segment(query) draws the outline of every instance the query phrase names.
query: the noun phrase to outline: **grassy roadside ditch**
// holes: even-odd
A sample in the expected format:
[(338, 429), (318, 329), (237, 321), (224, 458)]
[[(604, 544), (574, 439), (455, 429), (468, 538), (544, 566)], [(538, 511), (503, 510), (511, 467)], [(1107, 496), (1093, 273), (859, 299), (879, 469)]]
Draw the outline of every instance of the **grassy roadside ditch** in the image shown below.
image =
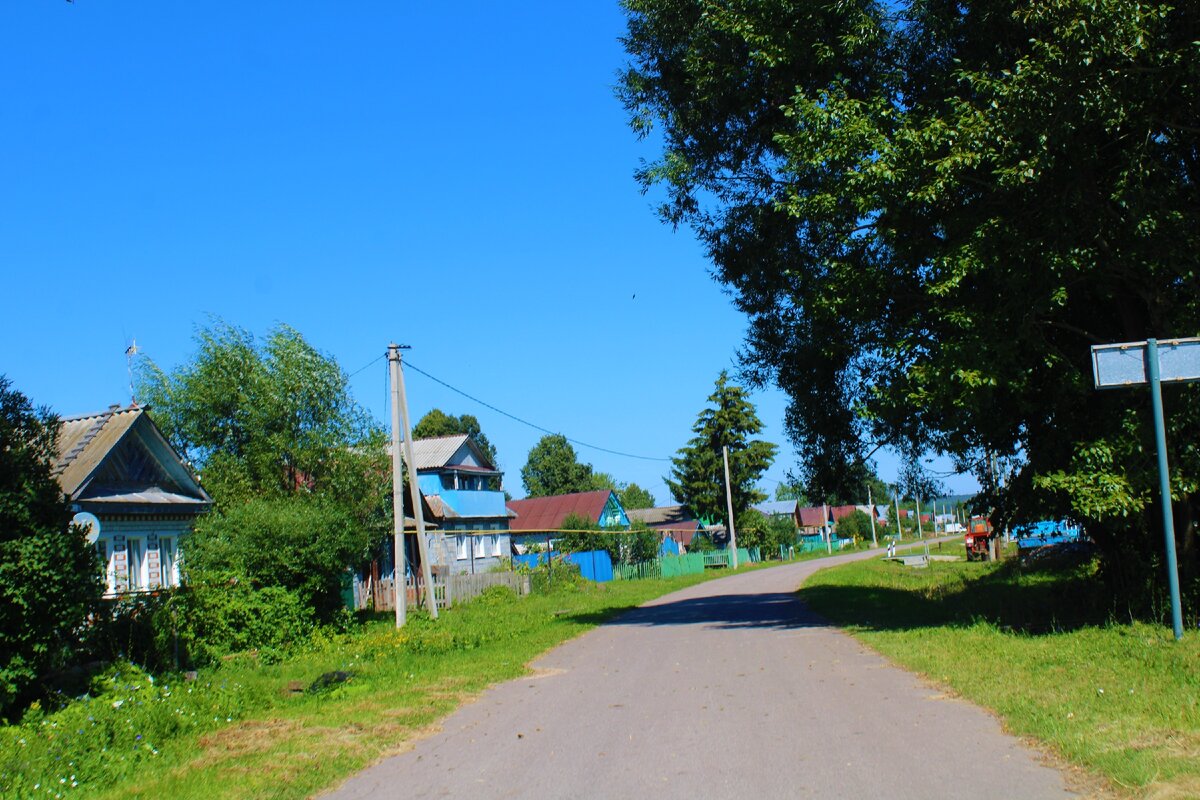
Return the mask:
[[(396, 632), (388, 618), (372, 622), (352, 633), (315, 639), (280, 663), (265, 663), (253, 652), (234, 657), (186, 682), (181, 675), (151, 676), (129, 665), (117, 665), (93, 682), (91, 698), (76, 701), (54, 714), (29, 713), (21, 724), (0, 728), (0, 798), (171, 798), (175, 800), (263, 797), (300, 798), (313, 794), (386, 755), (397, 752), (454, 709), (492, 683), (520, 676), (535, 656), (613, 616), (663, 594), (726, 574), (725, 570), (680, 578), (572, 584), (518, 599), (505, 589), (493, 589), (475, 601), (445, 612), (436, 624), (417, 611), (403, 630)], [(309, 689), (320, 676), (340, 672), (350, 677), (316, 690)]]
[(872, 560), (820, 571), (807, 581), (799, 594), (810, 606), (889, 659), (999, 714), (1010, 732), (1037, 739), (1069, 761), (1107, 780), (1116, 795), (1160, 800), (1200, 797), (1200, 635), (1190, 629), (1182, 642), (1174, 642), (1169, 626), (1114, 621), (1096, 610), (1102, 606), (1089, 565), (1070, 561), (1024, 566), (1014, 559), (997, 564), (936, 561), (925, 569), (906, 568), (897, 563)]

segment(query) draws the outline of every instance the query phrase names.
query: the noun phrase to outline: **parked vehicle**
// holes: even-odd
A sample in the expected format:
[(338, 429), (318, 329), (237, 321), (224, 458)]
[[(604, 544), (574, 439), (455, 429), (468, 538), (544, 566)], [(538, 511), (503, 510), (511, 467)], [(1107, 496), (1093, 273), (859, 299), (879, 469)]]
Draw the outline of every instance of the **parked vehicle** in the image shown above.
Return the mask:
[(969, 520), (964, 540), (968, 561), (985, 561), (989, 559), (991, 550), (991, 542), (995, 533), (989, 520), (982, 516), (973, 516)]

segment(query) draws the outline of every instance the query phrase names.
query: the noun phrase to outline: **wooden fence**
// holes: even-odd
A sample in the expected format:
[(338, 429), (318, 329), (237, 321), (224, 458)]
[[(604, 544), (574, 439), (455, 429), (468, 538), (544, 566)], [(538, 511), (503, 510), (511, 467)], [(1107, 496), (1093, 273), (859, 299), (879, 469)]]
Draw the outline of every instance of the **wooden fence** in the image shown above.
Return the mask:
[[(495, 572), (474, 574), (457, 574), (446, 576), (434, 575), (433, 584), (434, 598), (439, 608), (444, 608), (473, 599), (492, 586), (505, 586), (522, 596), (530, 593), (529, 577), (512, 572)], [(369, 580), (356, 585), (354, 594), (355, 608), (360, 609), (371, 607), (378, 611), (393, 610), (395, 596), (393, 579), (385, 578), (378, 581)], [(414, 580), (410, 575), (406, 588), (407, 606), (412, 607), (424, 602), (424, 580)]]

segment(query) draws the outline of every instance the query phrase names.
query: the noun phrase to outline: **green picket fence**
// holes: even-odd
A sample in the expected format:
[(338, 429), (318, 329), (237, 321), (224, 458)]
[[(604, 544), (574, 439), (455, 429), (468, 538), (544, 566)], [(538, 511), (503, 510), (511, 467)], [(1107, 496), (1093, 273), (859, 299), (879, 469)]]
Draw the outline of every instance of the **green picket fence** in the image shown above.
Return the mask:
[[(703, 553), (691, 553), (678, 556), (664, 556), (654, 560), (628, 565), (613, 564), (614, 580), (631, 580), (662, 577), (666, 578), (701, 573), (708, 567), (728, 567), (731, 555), (725, 550)], [(738, 548), (739, 564), (756, 563), (761, 560), (760, 548), (754, 548)]]

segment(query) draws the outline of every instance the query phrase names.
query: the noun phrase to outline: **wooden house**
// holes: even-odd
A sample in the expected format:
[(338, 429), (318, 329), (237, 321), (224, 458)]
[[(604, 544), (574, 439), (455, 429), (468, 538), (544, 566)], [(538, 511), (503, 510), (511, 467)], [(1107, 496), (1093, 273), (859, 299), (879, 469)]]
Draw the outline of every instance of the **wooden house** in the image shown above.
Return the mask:
[(94, 522), (95, 546), (105, 566), (106, 595), (113, 596), (179, 585), (179, 554), (197, 517), (211, 508), (212, 500), (142, 407), (111, 406), (106, 412), (62, 419), (54, 474), (79, 521)]

